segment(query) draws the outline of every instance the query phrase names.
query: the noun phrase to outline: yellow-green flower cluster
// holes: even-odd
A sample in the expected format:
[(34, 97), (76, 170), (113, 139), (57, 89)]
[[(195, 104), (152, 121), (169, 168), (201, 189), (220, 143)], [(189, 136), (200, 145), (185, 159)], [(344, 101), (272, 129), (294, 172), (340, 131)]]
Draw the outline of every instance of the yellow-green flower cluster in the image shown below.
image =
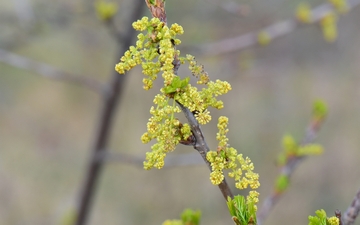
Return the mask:
[(207, 84), (209, 81), (209, 77), (207, 73), (207, 72), (204, 71), (204, 69), (203, 65), (199, 65), (195, 59), (195, 57), (189, 54), (187, 54), (185, 59), (184, 57), (182, 60), (185, 60), (189, 62), (189, 68), (193, 75), (194, 76), (199, 79), (198, 80), (197, 83), (200, 84)]
[(176, 94), (173, 98), (186, 107), (191, 111), (195, 113), (196, 118), (200, 124), (204, 124), (208, 123), (211, 119), (210, 113), (207, 109), (211, 107), (218, 109), (223, 108), (223, 103), (221, 100), (217, 100), (216, 97), (220, 95), (226, 94), (231, 89), (231, 85), (226, 81), (216, 80), (215, 82), (211, 81), (207, 82), (206, 87), (200, 91), (195, 87), (189, 84), (187, 88), (181, 93)]
[[(157, 74), (162, 70), (165, 85), (171, 84), (172, 80), (175, 76), (173, 70), (173, 62), (175, 55), (181, 54), (177, 49), (176, 51), (173, 45), (181, 44), (180, 40), (175, 37), (183, 33), (183, 28), (177, 24), (173, 24), (170, 28), (167, 26), (157, 18), (152, 18), (150, 21), (146, 16), (141, 19), (133, 23), (134, 29), (141, 31), (147, 30), (147, 35), (140, 33), (137, 37), (138, 39), (135, 46), (131, 46), (129, 50), (125, 52), (124, 56), (121, 58), (119, 63), (115, 66), (115, 70), (121, 74), (123, 74), (127, 71), (140, 64), (142, 65), (143, 73), (146, 76), (143, 80), (145, 90), (151, 89), (153, 85), (153, 81), (157, 78)], [(158, 60), (154, 61), (158, 56)]]
[[(176, 101), (194, 113), (195, 117), (200, 124), (206, 124), (212, 119), (208, 108), (213, 107), (219, 109), (223, 108), (223, 102), (215, 98), (226, 93), (232, 88), (228, 82), (218, 80), (210, 82), (208, 74), (204, 70), (203, 66), (197, 64), (193, 56), (180, 57), (180, 51), (174, 47), (182, 42), (175, 37), (183, 33), (183, 28), (179, 25), (175, 23), (169, 27), (157, 18), (148, 19), (146, 16), (141, 19), (133, 23), (134, 29), (147, 32), (147, 34), (140, 33), (137, 37), (136, 45), (129, 48), (121, 58), (115, 69), (122, 75), (137, 65), (141, 64), (145, 77), (143, 81), (145, 91), (153, 87), (153, 82), (157, 77), (159, 72), (162, 72), (162, 76), (164, 80), (164, 86), (159, 90), (162, 92), (155, 97), (154, 102), (157, 106), (151, 108), (150, 112), (152, 115), (147, 125), (147, 131), (141, 138), (143, 143), (147, 143), (154, 139), (158, 140), (152, 147), (152, 151), (146, 154), (146, 160), (144, 163), (144, 168), (149, 169), (153, 167), (162, 168), (164, 164), (164, 160), (166, 153), (174, 150), (177, 144), (192, 144), (193, 142), (191, 130), (189, 124), (182, 124), (174, 116), (175, 113), (179, 113), (180, 109), (175, 105)], [(198, 79), (198, 83), (206, 86), (200, 90), (189, 84), (190, 77), (182, 79), (176, 75), (177, 66), (181, 63), (189, 62), (189, 68), (192, 73)], [(172, 106), (168, 103), (172, 100)], [(217, 179), (224, 179), (220, 177)]]
[(250, 190), (246, 200), (248, 204), (249, 202), (254, 203), (254, 206), (256, 212), (257, 210), (256, 202), (257, 204), (259, 201), (259, 194), (260, 196), (259, 192), (255, 191), (252, 190), (251, 192)]
[[(228, 118), (221, 116), (218, 122), (218, 127), (219, 131), (217, 134), (217, 140), (219, 141), (219, 145), (217, 151), (209, 151), (207, 154), (207, 160), (211, 163), (212, 171), (210, 177), (211, 182), (215, 185), (219, 185), (223, 181), (224, 177), (223, 172), (224, 169), (231, 169), (228, 175), (236, 180), (235, 186), (240, 189), (244, 189), (248, 187), (252, 189), (256, 189), (260, 186), (259, 179), (259, 175), (253, 172), (254, 166), (250, 159), (247, 157), (244, 159), (243, 155), (237, 153), (236, 149), (228, 146), (228, 138), (225, 136), (228, 131), (227, 126), (228, 122)], [(251, 196), (250, 198), (255, 203), (258, 201), (256, 196), (258, 195), (257, 192), (251, 192)]]
[(103, 0), (99, 0), (95, 2), (95, 7), (97, 15), (101, 20), (107, 21), (113, 18), (115, 14), (116, 14), (118, 10), (118, 6), (117, 3), (111, 2), (107, 2)]
[(321, 19), (320, 24), (322, 28), (324, 39), (329, 42), (334, 42), (337, 38), (338, 34), (337, 27), (337, 15), (336, 15), (333, 13), (329, 13)]
[(349, 11), (349, 7), (346, 0), (328, 0), (336, 9), (337, 11), (341, 13), (345, 13)]
[(154, 102), (158, 107), (151, 107), (150, 112), (152, 116), (147, 124), (147, 132), (145, 132), (141, 138), (143, 143), (147, 143), (156, 138), (157, 142), (151, 147), (152, 151), (147, 153), (146, 154), (146, 160), (144, 163), (144, 169), (150, 169), (154, 167), (161, 169), (164, 165), (164, 160), (166, 153), (174, 150), (177, 144), (182, 140), (186, 140), (191, 134), (191, 130), (189, 124), (181, 124), (178, 119), (174, 118), (174, 114), (181, 112), (180, 108), (174, 104), (169, 106), (168, 101), (170, 100), (164, 95), (159, 94), (155, 96)]
[(299, 21), (303, 23), (311, 23), (312, 19), (312, 12), (309, 4), (307, 3), (300, 3), (297, 8), (296, 13), (296, 17), (298, 20)]
[(327, 221), (329, 225), (339, 225), (339, 218), (338, 218), (334, 216), (329, 218), (328, 217)]

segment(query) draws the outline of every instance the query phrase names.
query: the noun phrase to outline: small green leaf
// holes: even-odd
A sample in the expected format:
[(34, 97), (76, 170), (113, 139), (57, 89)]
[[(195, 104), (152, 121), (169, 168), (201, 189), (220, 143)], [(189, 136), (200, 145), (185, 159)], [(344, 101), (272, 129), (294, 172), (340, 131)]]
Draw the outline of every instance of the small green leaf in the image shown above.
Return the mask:
[(297, 152), (297, 156), (314, 155), (319, 155), (323, 153), (323, 151), (324, 151), (322, 146), (317, 144), (306, 144), (308, 145), (300, 146)]
[(327, 220), (326, 213), (323, 209), (319, 210), (318, 210), (314, 213), (316, 213), (316, 216), (309, 216), (308, 218), (309, 222), (308, 225), (325, 225), (327, 224)]
[(230, 214), (232, 218), (236, 225), (256, 224), (256, 214), (255, 203), (251, 202), (247, 204), (244, 196), (238, 195), (232, 199), (228, 197), (227, 203)]
[(277, 179), (276, 184), (276, 190), (279, 192), (284, 192), (286, 190), (289, 185), (289, 179), (288, 177), (284, 175), (280, 175)]
[(282, 142), (284, 150), (285, 150), (287, 156), (288, 155), (292, 155), (296, 153), (298, 148), (298, 144), (295, 142), (294, 138), (290, 135), (284, 135)]
[(195, 211), (190, 209), (185, 209), (181, 216), (183, 224), (190, 225), (198, 225), (200, 224), (201, 212), (198, 210)]
[(326, 102), (325, 102), (321, 100), (316, 100), (313, 105), (313, 116), (317, 119), (322, 119), (327, 116), (328, 110), (328, 108)]
[(184, 90), (187, 86), (189, 82), (190, 78), (188, 77), (187, 77), (182, 80), (177, 76), (176, 75), (173, 79), (171, 84), (165, 87), (164, 86), (164, 90), (165, 94), (171, 94), (180, 91)]

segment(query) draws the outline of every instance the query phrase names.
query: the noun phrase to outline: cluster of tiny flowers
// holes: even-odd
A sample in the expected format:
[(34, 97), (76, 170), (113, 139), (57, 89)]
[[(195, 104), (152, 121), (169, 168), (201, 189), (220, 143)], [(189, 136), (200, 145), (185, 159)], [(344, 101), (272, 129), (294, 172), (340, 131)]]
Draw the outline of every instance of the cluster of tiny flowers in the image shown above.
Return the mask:
[(251, 190), (253, 191), (249, 191), (249, 195), (247, 197), (246, 201), (249, 205), (249, 203), (253, 203), (254, 204), (254, 208), (256, 212), (257, 210), (256, 202), (257, 204), (259, 201), (259, 194), (260, 196), (259, 192), (255, 191)]
[(206, 84), (207, 87), (203, 88), (200, 92), (196, 87), (190, 85), (180, 94), (175, 95), (174, 99), (186, 107), (191, 111), (195, 113), (196, 118), (200, 124), (205, 124), (211, 121), (211, 117), (210, 113), (206, 108), (212, 107), (218, 109), (223, 109), (223, 103), (221, 100), (217, 100), (217, 96), (225, 94), (231, 90), (231, 85), (225, 81), (217, 80), (214, 82), (209, 80)]
[[(137, 37), (136, 45), (129, 48), (121, 58), (115, 69), (122, 75), (137, 65), (141, 64), (143, 73), (145, 77), (143, 81), (145, 91), (152, 88), (154, 80), (157, 79), (158, 73), (162, 72), (162, 77), (164, 80), (164, 86), (160, 89), (161, 93), (156, 96), (154, 100), (156, 107), (152, 107), (150, 111), (152, 115), (147, 125), (147, 132), (144, 133), (141, 139), (143, 143), (147, 143), (154, 139), (158, 141), (151, 147), (152, 151), (146, 154), (146, 160), (144, 163), (144, 169), (161, 168), (164, 166), (164, 160), (166, 153), (174, 150), (177, 144), (182, 143), (189, 143), (192, 134), (189, 124), (181, 124), (179, 120), (174, 117), (174, 114), (179, 113), (180, 109), (175, 104), (176, 101), (194, 113), (195, 117), (200, 124), (207, 124), (211, 119), (209, 107), (219, 109), (223, 108), (223, 102), (217, 99), (216, 97), (227, 93), (231, 88), (230, 84), (225, 81), (216, 80), (215, 82), (210, 80), (202, 65), (197, 64), (193, 56), (180, 57), (180, 51), (175, 49), (175, 45), (179, 45), (181, 41), (175, 37), (183, 33), (183, 28), (177, 24), (173, 24), (169, 27), (157, 18), (148, 19), (146, 16), (141, 19), (133, 23), (134, 29), (147, 32), (147, 34), (140, 33)], [(200, 90), (189, 84), (190, 78), (182, 79), (176, 75), (174, 65), (179, 62), (182, 63), (188, 62), (190, 71), (198, 79), (198, 83), (206, 86)], [(216, 179), (221, 180), (224, 178), (220, 176)], [(169, 101), (173, 103), (169, 106)], [(215, 173), (212, 177), (216, 177)]]
[(298, 20), (299, 21), (303, 23), (311, 23), (312, 19), (312, 12), (309, 4), (305, 3), (300, 3), (297, 8), (296, 13), (296, 17)]
[(195, 61), (195, 57), (187, 53), (186, 58), (183, 59), (189, 62), (189, 68), (193, 75), (194, 76), (198, 78), (198, 84), (206, 84), (210, 81), (207, 72), (204, 71), (204, 69), (203, 65), (201, 65), (197, 64), (197, 61)]
[(337, 38), (338, 34), (337, 23), (337, 15), (333, 13), (329, 13), (321, 19), (320, 23), (323, 33), (324, 39), (329, 42), (334, 42)]
[(189, 124), (181, 124), (178, 119), (174, 118), (174, 114), (181, 112), (180, 108), (177, 106), (168, 104), (168, 98), (163, 95), (159, 94), (155, 96), (154, 102), (158, 107), (151, 107), (150, 112), (152, 116), (147, 124), (147, 131), (142, 135), (141, 140), (143, 143), (147, 143), (154, 139), (158, 141), (151, 147), (152, 151), (146, 153), (146, 160), (144, 163), (144, 169), (150, 169), (154, 167), (161, 169), (164, 165), (164, 160), (167, 153), (173, 151), (178, 144), (182, 140), (186, 140), (191, 134), (191, 130)]
[(166, 96), (159, 94), (155, 96), (154, 102), (158, 107), (151, 107), (150, 112), (152, 116), (147, 124), (147, 132), (145, 132), (141, 138), (143, 143), (147, 143), (156, 138), (157, 142), (151, 147), (152, 151), (147, 153), (146, 154), (146, 160), (144, 163), (144, 169), (150, 169), (154, 167), (161, 169), (164, 165), (164, 160), (166, 153), (174, 150), (177, 144), (182, 140), (186, 140), (191, 134), (191, 130), (189, 125), (187, 124), (182, 125), (178, 119), (174, 118), (174, 114), (181, 112), (180, 107), (173, 105), (168, 105), (168, 100)]
[(339, 225), (339, 218), (338, 218), (334, 216), (329, 218), (328, 217), (327, 221), (329, 225)]
[[(219, 131), (217, 134), (217, 139), (219, 143), (217, 151), (209, 151), (207, 154), (207, 159), (210, 163), (212, 168), (212, 173), (210, 174), (210, 178), (211, 182), (215, 185), (219, 185), (223, 181), (224, 177), (223, 172), (224, 169), (231, 169), (228, 175), (234, 178), (236, 182), (235, 184), (236, 188), (243, 189), (249, 187), (252, 189), (256, 189), (260, 186), (259, 179), (259, 175), (253, 172), (254, 166), (250, 159), (247, 157), (244, 159), (242, 155), (237, 153), (236, 149), (228, 146), (228, 138), (226, 137), (228, 121), (228, 117), (220, 116), (218, 122), (218, 127)], [(255, 203), (259, 200), (257, 200), (258, 193), (253, 191), (250, 196), (251, 201)]]
[[(134, 29), (141, 31), (147, 30), (147, 35), (140, 33), (137, 37), (138, 39), (135, 46), (131, 46), (125, 53), (123, 57), (121, 57), (120, 62), (115, 66), (115, 70), (121, 74), (123, 74), (137, 65), (142, 65), (143, 73), (146, 77), (143, 79), (144, 89), (147, 90), (151, 89), (153, 85), (153, 81), (157, 78), (157, 74), (161, 71), (163, 72), (163, 76), (165, 84), (170, 84), (174, 77), (173, 68), (174, 67), (172, 63), (175, 55), (180, 55), (179, 51), (174, 49), (173, 45), (181, 44), (180, 40), (175, 37), (183, 33), (183, 28), (177, 24), (173, 24), (170, 28), (167, 26), (157, 18), (153, 18), (149, 21), (148, 17), (143, 17), (142, 19), (135, 22), (133, 24)], [(158, 56), (158, 60), (154, 61)]]

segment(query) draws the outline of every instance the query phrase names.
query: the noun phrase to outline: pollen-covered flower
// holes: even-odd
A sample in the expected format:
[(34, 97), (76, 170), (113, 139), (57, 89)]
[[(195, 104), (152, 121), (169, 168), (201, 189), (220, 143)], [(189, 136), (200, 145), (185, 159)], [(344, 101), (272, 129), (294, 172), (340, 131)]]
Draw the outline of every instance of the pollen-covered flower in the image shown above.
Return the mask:
[(195, 117), (200, 124), (205, 124), (209, 122), (210, 122), (211, 118), (210, 112), (208, 110), (204, 110), (206, 111), (196, 113), (195, 116)]

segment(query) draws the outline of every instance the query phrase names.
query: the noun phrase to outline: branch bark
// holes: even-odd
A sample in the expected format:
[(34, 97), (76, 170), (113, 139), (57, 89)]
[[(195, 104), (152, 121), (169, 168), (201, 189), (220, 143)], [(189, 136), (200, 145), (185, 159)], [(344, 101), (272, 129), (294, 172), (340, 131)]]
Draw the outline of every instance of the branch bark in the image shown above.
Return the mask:
[[(194, 136), (195, 136), (196, 142), (194, 147), (200, 154), (207, 165), (210, 171), (212, 171), (212, 169), (210, 164), (206, 158), (206, 153), (210, 150), (206, 142), (199, 124), (191, 111), (178, 102), (177, 102), (181, 109), (185, 115), (188, 121)], [(225, 177), (223, 181), (221, 184), (218, 185), (218, 186), (226, 201), (227, 201), (227, 197), (229, 197), (233, 198), (233, 195), (230, 188), (227, 183)]]
[[(126, 76), (124, 75), (120, 75), (114, 70), (111, 80), (108, 85), (109, 90), (108, 94), (103, 94), (103, 103), (97, 128), (91, 155), (87, 166), (85, 178), (81, 186), (81, 190), (79, 198), (79, 202), (77, 210), (77, 216), (76, 225), (86, 225), (88, 219), (91, 206), (92, 205), (99, 177), (105, 161), (96, 160), (99, 153), (105, 153), (107, 148), (117, 104), (121, 94), (122, 89)], [(131, 44), (132, 40), (136, 37), (136, 33), (132, 26), (132, 21), (138, 20), (142, 13), (145, 4), (144, 0), (133, 0), (134, 5), (133, 12), (129, 14), (131, 17), (128, 24), (123, 41), (119, 47), (119, 55), (116, 57), (117, 61)]]
[(345, 225), (350, 225), (354, 224), (355, 220), (357, 217), (360, 211), (360, 189), (359, 189), (354, 198), (351, 204), (343, 215), (342, 217), (343, 219), (342, 224)]

